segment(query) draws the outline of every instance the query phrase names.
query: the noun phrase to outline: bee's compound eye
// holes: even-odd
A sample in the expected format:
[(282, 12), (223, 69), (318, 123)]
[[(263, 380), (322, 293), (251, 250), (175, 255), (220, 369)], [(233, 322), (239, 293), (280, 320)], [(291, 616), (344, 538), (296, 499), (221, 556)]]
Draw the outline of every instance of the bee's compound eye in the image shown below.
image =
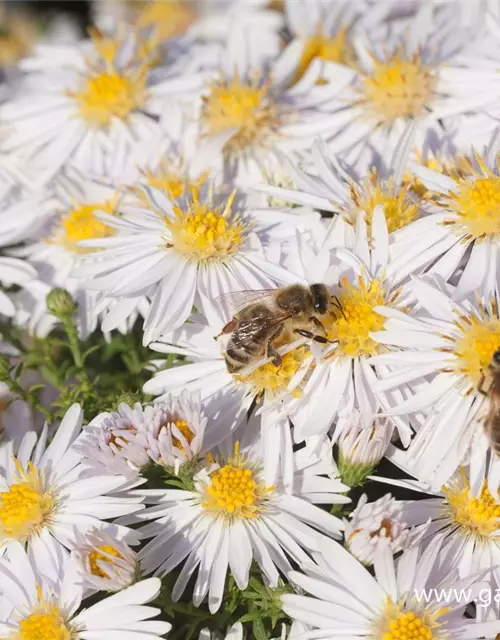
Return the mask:
[(325, 286), (321, 284), (312, 284), (310, 288), (313, 299), (313, 305), (315, 310), (320, 314), (325, 314), (327, 310), (328, 298), (328, 292)]
[(493, 363), (500, 366), (500, 349), (498, 349), (494, 352), (493, 357)]

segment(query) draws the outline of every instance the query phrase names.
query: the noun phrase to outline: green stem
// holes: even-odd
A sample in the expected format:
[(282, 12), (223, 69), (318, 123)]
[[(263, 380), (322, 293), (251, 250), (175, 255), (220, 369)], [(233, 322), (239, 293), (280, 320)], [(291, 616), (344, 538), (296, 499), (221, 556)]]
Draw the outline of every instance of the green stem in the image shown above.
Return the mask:
[(63, 327), (68, 337), (70, 350), (75, 364), (79, 371), (84, 371), (84, 363), (82, 355), (77, 331), (72, 316), (68, 316), (62, 319)]

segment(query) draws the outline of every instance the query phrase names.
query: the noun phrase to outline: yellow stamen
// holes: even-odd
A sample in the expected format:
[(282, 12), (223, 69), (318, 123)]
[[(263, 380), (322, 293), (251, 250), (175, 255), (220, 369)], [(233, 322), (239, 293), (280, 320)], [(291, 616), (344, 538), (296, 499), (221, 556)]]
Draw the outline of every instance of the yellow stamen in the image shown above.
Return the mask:
[(39, 470), (30, 462), (26, 472), (21, 466), (19, 462), (15, 459), (19, 479), (18, 483), (11, 484), (8, 490), (0, 493), (0, 537), (11, 538), (24, 542), (37, 533), (40, 529), (46, 525), (54, 508), (54, 499), (49, 493), (45, 492)]
[(373, 57), (373, 69), (370, 74), (364, 76), (360, 90), (360, 101), (368, 107), (382, 122), (389, 124), (400, 118), (416, 118), (424, 115), (432, 100), (435, 91), (436, 81), (434, 71), (421, 60), (420, 54), (416, 53), (411, 58), (407, 58), (397, 52), (383, 61)]
[(270, 96), (270, 84), (246, 84), (241, 82), (237, 74), (231, 83), (220, 83), (212, 85), (209, 94), (203, 98), (202, 118), (205, 135), (217, 135), (235, 128), (235, 133), (226, 144), (226, 152), (231, 153), (240, 151), (257, 142), (261, 143), (272, 131), (279, 119), (277, 108)]
[(273, 487), (267, 487), (264, 483), (259, 481), (258, 474), (239, 453), (239, 443), (235, 443), (234, 450), (234, 455), (227, 460), (225, 465), (214, 471), (211, 475), (211, 484), (207, 487), (204, 501), (202, 505), (204, 509), (212, 512), (218, 516), (227, 519), (241, 518), (246, 519), (255, 519), (261, 512), (266, 495), (272, 491)]
[(447, 498), (449, 514), (454, 522), (464, 529), (467, 535), (478, 537), (489, 537), (495, 531), (500, 528), (500, 505), (499, 496), (494, 497), (490, 492), (485, 481), (479, 497), (471, 496), (469, 480), (464, 469), (460, 468), (459, 474), (442, 488)]
[(489, 366), (495, 351), (500, 348), (500, 318), (490, 317), (485, 312), (481, 317), (471, 316), (460, 317), (455, 323), (460, 332), (459, 337), (453, 338), (453, 352), (458, 361), (454, 367), (457, 372), (467, 376), (472, 390), (476, 389), (485, 375), (484, 388), (488, 388), (490, 380)]
[(379, 349), (379, 345), (370, 337), (369, 333), (380, 331), (384, 327), (385, 318), (375, 311), (374, 308), (385, 304), (383, 285), (381, 280), (371, 280), (367, 285), (361, 276), (358, 281), (358, 287), (354, 286), (344, 278), (342, 282), (342, 288), (338, 298), (339, 305), (333, 308), (332, 317), (323, 321), (329, 339), (338, 341), (338, 345), (334, 352), (334, 357), (358, 357), (364, 355), (375, 355)]
[(62, 229), (56, 236), (56, 242), (61, 244), (70, 251), (78, 253), (87, 253), (93, 250), (83, 247), (79, 247), (78, 243), (83, 240), (104, 238), (114, 235), (115, 230), (100, 220), (95, 216), (95, 212), (100, 211), (113, 215), (115, 212), (116, 200), (112, 200), (101, 203), (86, 204), (75, 203), (74, 208), (69, 211), (62, 219), (61, 223)]
[(72, 635), (70, 631), (67, 627), (59, 609), (57, 606), (42, 603), (41, 608), (19, 622), (19, 633), (15, 636), (17, 640), (70, 640)]
[[(309, 350), (306, 346), (302, 346), (286, 353), (281, 356), (281, 365), (277, 366), (270, 361), (253, 370), (245, 376), (234, 374), (235, 380), (251, 385), (254, 390), (254, 395), (259, 396), (263, 393), (267, 393), (272, 395), (276, 395), (287, 390), (292, 380), (304, 362), (311, 355)], [(300, 395), (300, 387), (290, 391), (296, 396)]]
[(500, 177), (485, 167), (480, 157), (476, 155), (476, 160), (481, 167), (481, 171), (471, 170), (468, 174), (453, 172), (452, 176), (457, 184), (457, 189), (455, 193), (450, 193), (442, 198), (442, 203), (445, 207), (454, 211), (457, 217), (445, 222), (462, 237), (465, 232), (469, 240), (481, 240), (492, 236), (498, 237), (500, 233)]
[(378, 640), (432, 640), (436, 637), (434, 633), (441, 625), (438, 619), (449, 610), (446, 607), (433, 611), (414, 612), (406, 609), (403, 601), (397, 603), (393, 603), (391, 597), (388, 597), (382, 620), (378, 623), (375, 638)]
[(238, 213), (232, 213), (232, 206), (235, 196), (235, 191), (229, 198), (224, 209), (212, 206), (210, 202), (199, 202), (196, 190), (192, 189), (193, 199), (187, 211), (178, 206), (174, 207), (175, 216), (174, 220), (164, 217), (165, 225), (170, 229), (171, 237), (167, 245), (200, 261), (217, 259), (221, 260), (237, 252), (251, 227), (241, 219)]
[[(182, 419), (176, 419), (173, 423), (181, 433), (187, 442), (191, 444), (195, 434), (190, 428), (188, 423)], [(186, 452), (181, 440), (174, 436), (172, 438), (172, 444), (179, 449), (185, 454)]]
[(102, 545), (95, 551), (90, 552), (89, 559), (90, 571), (95, 576), (103, 578), (107, 578), (111, 577), (102, 569), (102, 563), (112, 563), (114, 558), (124, 559), (123, 557), (117, 550), (117, 549), (109, 545)]
[(391, 233), (404, 227), (418, 217), (419, 209), (419, 204), (408, 187), (397, 187), (392, 177), (385, 182), (379, 182), (376, 171), (375, 169), (370, 172), (368, 177), (361, 186), (351, 185), (351, 197), (356, 209), (348, 211), (348, 220), (355, 225), (356, 215), (360, 212), (365, 212), (367, 223), (370, 229), (374, 210), (378, 204), (383, 207), (389, 233)]

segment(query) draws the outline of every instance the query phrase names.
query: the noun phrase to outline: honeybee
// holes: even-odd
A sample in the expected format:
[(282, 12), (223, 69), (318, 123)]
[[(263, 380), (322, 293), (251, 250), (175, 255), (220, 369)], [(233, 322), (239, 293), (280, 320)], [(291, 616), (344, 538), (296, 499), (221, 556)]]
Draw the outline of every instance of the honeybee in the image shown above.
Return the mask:
[(227, 294), (220, 297), (228, 299), (235, 308), (233, 318), (224, 327), (216, 339), (225, 334), (230, 334), (224, 356), (229, 373), (236, 373), (265, 356), (277, 366), (281, 366), (283, 360), (273, 344), (285, 328), (290, 332), (324, 344), (331, 342), (325, 335), (325, 329), (320, 318), (329, 312), (331, 295), (324, 284), (315, 284), (308, 286), (297, 284), (274, 290), (246, 291)]
[(483, 373), (478, 389), (479, 392), (488, 396), (489, 402), (489, 411), (485, 423), (485, 431), (490, 443), (491, 449), (498, 455), (500, 455), (500, 348), (494, 352), (489, 368), (491, 379), (491, 383), (488, 390), (484, 391), (483, 386), (485, 377)]

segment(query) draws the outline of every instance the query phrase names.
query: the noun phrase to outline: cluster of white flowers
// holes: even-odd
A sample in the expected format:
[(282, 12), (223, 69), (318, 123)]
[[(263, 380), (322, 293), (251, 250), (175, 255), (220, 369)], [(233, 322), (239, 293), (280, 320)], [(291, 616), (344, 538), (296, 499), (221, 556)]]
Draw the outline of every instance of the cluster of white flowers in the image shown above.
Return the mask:
[[(23, 14), (0, 15), (0, 164), (0, 599), (0, 637), (5, 640), (154, 640), (158, 638), (242, 639), (494, 640), (500, 637), (500, 283), (500, 0), (281, 0), (157, 0), (143, 2), (95, 1), (88, 38), (66, 25), (41, 35)], [(118, 339), (149, 354), (146, 367), (128, 354), (138, 385), (131, 384), (113, 359)], [(47, 364), (58, 349), (73, 354), (75, 367), (56, 370)], [(110, 377), (115, 404), (99, 404), (99, 378)], [(278, 301), (284, 290), (308, 298), (298, 311)], [(85, 368), (100, 347), (106, 354), (93, 381)], [(485, 605), (478, 595), (485, 590), (497, 595)], [(121, 397), (138, 386), (140, 401)]]

